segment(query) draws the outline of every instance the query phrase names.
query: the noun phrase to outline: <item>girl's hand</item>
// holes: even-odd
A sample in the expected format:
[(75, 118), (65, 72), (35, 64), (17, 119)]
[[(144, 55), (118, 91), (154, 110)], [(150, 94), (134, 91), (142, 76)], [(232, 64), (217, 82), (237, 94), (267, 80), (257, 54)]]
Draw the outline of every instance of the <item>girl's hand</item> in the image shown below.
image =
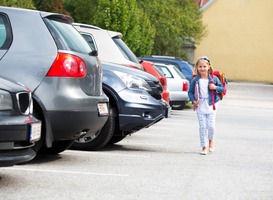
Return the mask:
[(193, 104), (193, 106), (194, 110), (198, 108), (198, 101), (194, 101)]
[(216, 90), (216, 85), (212, 83), (210, 84), (209, 85), (209, 89), (214, 90)]

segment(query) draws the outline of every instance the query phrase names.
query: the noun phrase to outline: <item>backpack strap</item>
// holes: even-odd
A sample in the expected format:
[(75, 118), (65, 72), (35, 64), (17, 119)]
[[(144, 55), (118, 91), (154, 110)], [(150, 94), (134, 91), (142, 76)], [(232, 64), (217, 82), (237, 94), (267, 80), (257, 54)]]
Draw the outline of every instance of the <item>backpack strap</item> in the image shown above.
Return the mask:
[[(215, 91), (213, 90), (211, 90), (212, 100), (213, 110), (216, 110), (215, 101), (214, 96), (215, 98)], [(214, 84), (214, 77), (212, 73), (211, 75), (212, 79), (209, 84)]]

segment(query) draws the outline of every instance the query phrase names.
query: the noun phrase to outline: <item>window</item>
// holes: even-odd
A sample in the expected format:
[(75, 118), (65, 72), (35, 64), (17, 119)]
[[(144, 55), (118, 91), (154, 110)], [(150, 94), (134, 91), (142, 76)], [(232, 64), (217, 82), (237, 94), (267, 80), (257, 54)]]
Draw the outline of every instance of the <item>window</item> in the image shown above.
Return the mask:
[(94, 41), (93, 37), (88, 34), (81, 33), (82, 35), (88, 43), (92, 50), (93, 49), (94, 50), (98, 50), (98, 49)]
[(63, 50), (69, 50), (86, 54), (89, 54), (93, 49), (90, 48), (86, 41), (76, 29), (70, 24), (64, 23), (60, 21), (45, 18), (45, 22), (49, 29), (55, 41), (58, 48), (58, 49)]
[(173, 68), (182, 79), (186, 79), (186, 78), (182, 72), (176, 67), (174, 66)]
[(135, 63), (139, 63), (139, 61), (137, 57), (135, 55), (122, 39), (121, 39), (117, 37), (114, 37), (112, 38), (113, 40), (116, 44), (124, 56), (126, 58)]
[(173, 76), (169, 69), (167, 67), (160, 65), (154, 65), (161, 70), (162, 70), (162, 71), (166, 77), (167, 78), (173, 78)]
[(0, 13), (0, 49), (8, 49), (10, 47), (12, 40), (12, 34), (8, 19), (7, 18), (5, 15), (1, 15)]

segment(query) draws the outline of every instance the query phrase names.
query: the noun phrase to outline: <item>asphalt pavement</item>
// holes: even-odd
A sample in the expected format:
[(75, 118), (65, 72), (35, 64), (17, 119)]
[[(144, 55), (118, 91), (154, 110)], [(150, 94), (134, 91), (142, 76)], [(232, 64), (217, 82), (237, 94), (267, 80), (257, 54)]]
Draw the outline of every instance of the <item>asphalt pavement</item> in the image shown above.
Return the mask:
[(28, 163), (0, 169), (0, 189), (1, 199), (36, 199), (115, 200), (246, 200), (273, 200), (273, 194), (273, 105), (273, 86), (268, 84), (242, 83), (230, 82), (228, 86), (227, 95), (218, 107), (216, 122), (215, 151), (205, 156), (200, 155), (198, 131), (198, 124), (195, 112), (191, 108), (179, 111), (172, 111), (172, 116), (148, 128), (131, 135), (115, 145), (108, 146), (100, 151), (77, 151), (67, 150), (56, 156), (40, 156)]

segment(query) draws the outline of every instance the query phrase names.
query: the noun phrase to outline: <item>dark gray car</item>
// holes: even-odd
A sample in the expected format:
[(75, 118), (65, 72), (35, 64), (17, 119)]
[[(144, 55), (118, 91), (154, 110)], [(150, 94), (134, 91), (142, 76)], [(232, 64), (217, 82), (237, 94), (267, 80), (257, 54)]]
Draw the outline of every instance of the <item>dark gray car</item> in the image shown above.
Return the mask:
[(136, 132), (144, 128), (147, 128), (163, 119), (165, 115), (166, 106), (161, 97), (162, 87), (158, 79), (150, 74), (140, 70), (119, 65), (112, 63), (103, 62), (103, 90), (108, 97), (110, 103), (109, 108), (109, 118), (99, 134), (94, 137), (84, 137), (74, 142), (71, 148), (85, 150), (96, 150), (110, 143), (111, 144), (119, 142), (128, 135)]
[(5, 78), (0, 77), (0, 167), (12, 166), (16, 164), (28, 161), (34, 158), (37, 154), (30, 148), (41, 138), (41, 122), (32, 116), (33, 107), (31, 93), (28, 89), (12, 80), (8, 80)]
[(35, 151), (56, 154), (66, 149), (72, 144), (74, 140), (86, 134), (92, 135), (99, 131), (106, 121), (108, 117), (108, 99), (102, 90), (102, 69), (101, 64), (97, 57), (96, 52), (92, 50), (85, 40), (75, 29), (71, 24), (73, 19), (65, 15), (23, 9), (4, 7), (0, 7), (0, 67), (1, 75), (5, 77), (10, 77), (22, 83), (32, 91), (34, 100), (34, 115), (42, 121), (42, 138), (39, 143), (34, 147)]

